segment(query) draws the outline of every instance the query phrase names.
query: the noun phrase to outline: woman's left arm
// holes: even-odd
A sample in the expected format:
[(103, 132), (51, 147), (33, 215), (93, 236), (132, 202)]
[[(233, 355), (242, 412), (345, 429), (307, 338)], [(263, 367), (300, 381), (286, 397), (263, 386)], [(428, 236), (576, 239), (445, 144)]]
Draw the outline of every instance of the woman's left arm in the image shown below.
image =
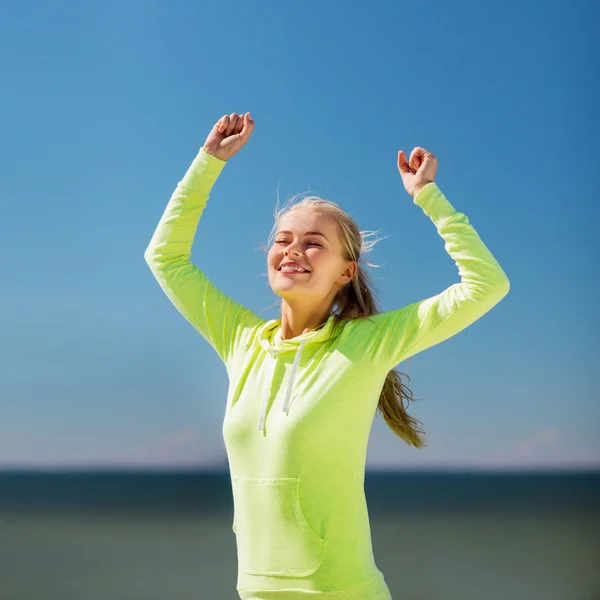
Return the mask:
[(360, 324), (356, 332), (357, 337), (363, 337), (361, 345), (372, 364), (388, 371), (404, 360), (453, 336), (480, 318), (492, 308), (508, 293), (510, 286), (508, 278), (502, 268), (471, 225), (466, 215), (456, 210), (443, 194), (433, 180), (437, 163), (435, 157), (422, 148), (415, 148), (407, 165), (403, 153), (399, 153), (398, 164), (406, 189), (434, 224), (440, 236), (444, 239), (446, 250), (457, 266), (461, 280), (438, 294), (401, 308), (373, 315)]

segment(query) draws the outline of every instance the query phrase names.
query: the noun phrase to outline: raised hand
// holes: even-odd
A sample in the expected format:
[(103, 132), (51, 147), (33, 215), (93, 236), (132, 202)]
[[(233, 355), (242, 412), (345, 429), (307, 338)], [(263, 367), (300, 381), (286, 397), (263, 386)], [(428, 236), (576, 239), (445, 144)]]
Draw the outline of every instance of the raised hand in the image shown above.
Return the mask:
[(242, 115), (235, 113), (221, 117), (213, 127), (202, 148), (208, 153), (222, 160), (226, 161), (243, 147), (247, 142), (254, 128), (254, 123), (249, 112)]
[(437, 158), (431, 153), (421, 147), (415, 147), (411, 153), (408, 163), (404, 153), (401, 149), (398, 154), (398, 168), (407, 192), (414, 198), (420, 189), (428, 183), (433, 182), (436, 174), (438, 163)]

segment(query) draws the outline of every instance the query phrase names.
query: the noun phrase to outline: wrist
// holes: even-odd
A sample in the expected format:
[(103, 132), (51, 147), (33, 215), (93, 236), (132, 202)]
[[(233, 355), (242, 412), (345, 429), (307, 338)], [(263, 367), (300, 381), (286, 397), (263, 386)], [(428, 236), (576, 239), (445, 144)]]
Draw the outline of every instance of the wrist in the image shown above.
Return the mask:
[(206, 146), (202, 146), (202, 150), (206, 153), (216, 158), (225, 162), (226, 162), (228, 158), (223, 155), (218, 150), (214, 150)]
[(411, 195), (414, 199), (422, 189), (430, 183), (433, 183), (433, 181), (426, 181), (426, 182), (414, 186)]

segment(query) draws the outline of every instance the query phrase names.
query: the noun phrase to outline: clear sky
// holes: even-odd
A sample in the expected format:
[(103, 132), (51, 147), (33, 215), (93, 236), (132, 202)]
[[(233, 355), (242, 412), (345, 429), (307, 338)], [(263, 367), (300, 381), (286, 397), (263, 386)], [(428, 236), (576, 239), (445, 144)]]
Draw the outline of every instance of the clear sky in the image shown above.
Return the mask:
[(415, 450), (396, 437), (377, 413), (369, 442), (367, 468), (600, 467), (598, 364), (598, 223), (600, 216), (597, 175), (598, 97), (597, 40), (598, 4), (592, 1), (430, 2), (200, 2), (176, 0), (113, 0), (105, 2), (5, 2), (0, 8), (2, 138), (0, 183), (2, 260), (0, 307), (0, 466), (225, 466), (225, 450), (221, 431), (228, 382), (225, 367), (211, 347), (170, 304), (142, 257), (172, 192), (217, 120), (224, 114), (251, 111), (256, 124), (251, 141), (224, 166), (200, 223), (191, 258), (221, 290), (267, 319), (279, 316), (266, 274), (266, 255), (258, 248), (267, 241), (277, 201), (306, 190), (342, 205), (364, 230), (379, 230), (387, 237), (367, 257), (383, 310), (391, 310), (438, 293), (460, 279), (433, 224), (405, 191), (396, 166), (397, 150), (423, 146), (438, 156), (437, 184), (457, 210), (464, 212), (511, 279), (511, 291), (493, 310), (463, 332), (399, 365), (419, 399), (410, 409), (428, 432), (428, 449)]

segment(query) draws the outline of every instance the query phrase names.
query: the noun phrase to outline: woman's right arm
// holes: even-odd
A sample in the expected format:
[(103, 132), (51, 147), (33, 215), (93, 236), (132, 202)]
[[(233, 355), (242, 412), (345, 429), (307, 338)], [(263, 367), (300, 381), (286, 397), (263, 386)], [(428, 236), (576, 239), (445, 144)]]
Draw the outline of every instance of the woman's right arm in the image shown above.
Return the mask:
[(197, 227), (213, 186), (227, 161), (207, 151), (205, 143), (174, 191), (144, 254), (144, 258), (164, 292), (178, 310), (211, 345), (216, 351), (223, 362), (227, 365), (233, 350), (245, 330), (263, 321), (250, 310), (237, 303), (214, 286), (204, 273), (189, 260)]

